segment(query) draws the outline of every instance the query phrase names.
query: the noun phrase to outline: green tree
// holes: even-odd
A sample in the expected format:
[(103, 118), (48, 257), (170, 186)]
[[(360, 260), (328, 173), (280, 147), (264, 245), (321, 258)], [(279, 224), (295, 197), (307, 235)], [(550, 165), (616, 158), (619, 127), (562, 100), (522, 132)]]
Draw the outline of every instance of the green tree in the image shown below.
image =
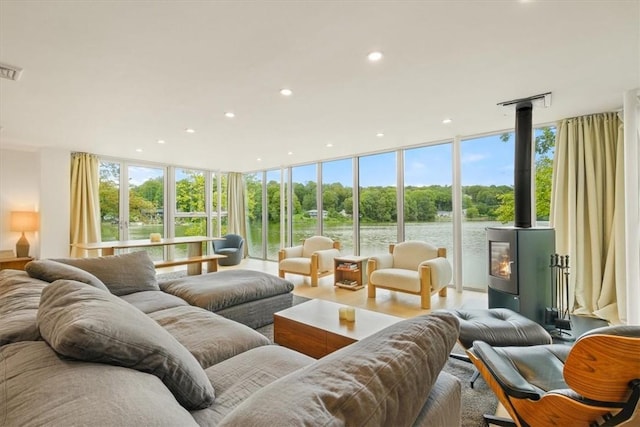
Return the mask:
[(119, 217), (119, 188), (117, 184), (109, 180), (101, 180), (99, 187), (100, 213), (103, 222), (113, 221), (117, 221)]
[(164, 182), (163, 177), (156, 177), (158, 178), (149, 179), (140, 185), (136, 187), (132, 187), (131, 190), (133, 192), (138, 196), (153, 203), (155, 207), (161, 208), (164, 204)]
[(466, 209), (466, 218), (469, 219), (473, 219), (478, 217), (479, 216), (479, 212), (477, 208), (474, 206), (473, 206)]
[(536, 206), (536, 219), (545, 221), (549, 220), (550, 214), (553, 164), (553, 160), (548, 157), (542, 157), (536, 161), (536, 171), (535, 175), (537, 203)]
[(268, 221), (272, 223), (278, 223), (280, 220), (280, 184), (275, 181), (269, 181), (267, 185)]
[[(538, 220), (548, 220), (550, 213), (551, 192), (552, 180), (553, 162), (552, 158), (555, 145), (555, 129), (551, 127), (542, 127), (535, 139), (535, 151), (536, 155), (535, 166), (536, 208), (536, 216)], [(500, 198), (500, 207), (496, 210), (496, 214), (497, 219), (504, 223), (509, 222), (514, 220), (514, 196), (512, 191), (510, 197), (505, 194)], [(511, 134), (503, 134), (499, 138), (506, 143), (510, 138)]]
[(120, 171), (119, 164), (110, 162), (101, 161), (99, 171), (99, 190), (100, 210), (101, 220), (104, 222), (117, 221), (119, 218), (119, 185)]
[(246, 207), (248, 220), (251, 222), (258, 220), (262, 217), (262, 183), (256, 174), (247, 174), (244, 178), (246, 193), (246, 199), (247, 205)]
[(176, 207), (178, 212), (193, 213), (200, 213), (205, 212), (205, 204), (204, 191), (205, 187), (204, 176), (202, 173), (194, 171), (187, 171), (187, 177), (176, 182)]

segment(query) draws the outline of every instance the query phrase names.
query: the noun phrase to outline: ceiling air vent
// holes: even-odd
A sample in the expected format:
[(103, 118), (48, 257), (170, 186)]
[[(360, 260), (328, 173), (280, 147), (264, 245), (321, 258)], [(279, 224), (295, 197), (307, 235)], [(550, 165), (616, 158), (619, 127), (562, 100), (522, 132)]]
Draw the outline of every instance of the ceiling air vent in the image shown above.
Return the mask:
[(21, 68), (15, 67), (0, 63), (0, 77), (3, 78), (15, 81), (19, 80), (22, 70)]

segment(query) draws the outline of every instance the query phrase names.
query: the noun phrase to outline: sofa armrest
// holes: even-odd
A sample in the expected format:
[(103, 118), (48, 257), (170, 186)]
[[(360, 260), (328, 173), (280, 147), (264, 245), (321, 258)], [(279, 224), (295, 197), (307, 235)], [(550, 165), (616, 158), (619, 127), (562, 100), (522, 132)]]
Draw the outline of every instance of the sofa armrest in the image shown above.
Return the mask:
[(375, 264), (375, 270), (386, 268), (393, 268), (393, 255), (389, 254), (380, 254), (382, 255), (377, 255), (369, 257), (369, 261), (373, 261)]
[(318, 250), (313, 253), (318, 255), (318, 271), (322, 272), (327, 271), (333, 270), (334, 266), (333, 262), (334, 258), (340, 256), (340, 251), (337, 249), (328, 249), (324, 250)]
[(452, 278), (452, 270), (451, 265), (447, 259), (442, 257), (438, 257), (423, 262), (419, 264), (419, 270), (426, 266), (430, 269), (431, 283), (432, 290), (437, 290), (448, 285)]
[(303, 247), (302, 245), (297, 245), (299, 246), (295, 246), (281, 249), (282, 256), (281, 259), (297, 257), (302, 257)]

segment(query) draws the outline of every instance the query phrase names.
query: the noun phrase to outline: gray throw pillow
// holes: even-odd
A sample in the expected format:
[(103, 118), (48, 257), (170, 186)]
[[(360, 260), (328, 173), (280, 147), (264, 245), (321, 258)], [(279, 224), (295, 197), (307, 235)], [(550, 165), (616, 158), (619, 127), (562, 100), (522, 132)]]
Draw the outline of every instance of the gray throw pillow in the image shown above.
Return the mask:
[(304, 368), (290, 374), (257, 391), (239, 405), (220, 422), (219, 426), (277, 425), (298, 426), (306, 425), (395, 426), (408, 426), (413, 425), (456, 341), (459, 330), (458, 320), (449, 313), (419, 316), (399, 322), (363, 340), (341, 349)]
[(86, 271), (76, 267), (47, 259), (35, 260), (26, 264), (25, 269), (30, 277), (46, 281), (51, 282), (61, 279), (73, 280), (88, 284), (102, 290), (110, 292), (104, 283), (92, 274)]
[(92, 274), (102, 281), (113, 294), (119, 296), (141, 291), (160, 290), (156, 277), (155, 265), (145, 250), (125, 254), (90, 258), (74, 258), (54, 259), (54, 261), (74, 266)]
[(79, 360), (112, 364), (150, 373), (160, 378), (181, 405), (190, 410), (208, 407), (214, 400), (214, 390), (204, 371), (194, 356), (167, 331), (139, 310), (117, 297), (82, 283), (68, 280), (58, 280), (43, 289), (37, 317), (38, 327), (42, 336), (57, 353)]

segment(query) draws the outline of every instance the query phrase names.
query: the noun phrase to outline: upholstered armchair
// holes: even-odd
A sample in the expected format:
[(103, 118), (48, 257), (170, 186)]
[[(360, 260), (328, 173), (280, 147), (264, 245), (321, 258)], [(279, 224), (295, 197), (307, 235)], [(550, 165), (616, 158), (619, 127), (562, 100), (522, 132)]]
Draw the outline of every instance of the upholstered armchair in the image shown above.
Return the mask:
[(222, 266), (231, 266), (239, 264), (242, 260), (244, 256), (244, 239), (242, 236), (235, 234), (228, 234), (222, 237), (225, 240), (214, 240), (213, 245), (214, 253), (217, 254), (226, 256), (226, 258), (222, 258), (218, 260), (218, 264)]
[[(640, 399), (640, 326), (623, 325), (598, 328), (584, 334), (571, 346), (564, 344), (555, 344), (521, 347), (494, 347), (482, 341), (475, 341), (470, 352), (471, 359), (512, 418), (511, 420), (485, 414), (486, 423), (504, 426), (511, 425), (520, 427), (535, 426), (614, 426), (627, 421), (633, 416)], [(639, 424), (632, 422), (628, 426)]]
[(422, 308), (431, 309), (431, 296), (438, 291), (440, 296), (445, 297), (447, 292), (447, 287), (452, 277), (452, 268), (446, 257), (446, 249), (437, 247), (421, 241), (408, 241), (389, 246), (389, 253), (370, 257), (367, 264), (368, 278), (368, 298), (376, 298), (376, 289), (380, 288), (412, 294), (420, 295)]
[(340, 255), (339, 249), (340, 244), (327, 237), (321, 236), (314, 236), (304, 240), (301, 245), (282, 249), (279, 252), (279, 277), (284, 278), (286, 273), (291, 273), (311, 277), (311, 286), (317, 286), (319, 278), (333, 273), (334, 265), (333, 259)]

